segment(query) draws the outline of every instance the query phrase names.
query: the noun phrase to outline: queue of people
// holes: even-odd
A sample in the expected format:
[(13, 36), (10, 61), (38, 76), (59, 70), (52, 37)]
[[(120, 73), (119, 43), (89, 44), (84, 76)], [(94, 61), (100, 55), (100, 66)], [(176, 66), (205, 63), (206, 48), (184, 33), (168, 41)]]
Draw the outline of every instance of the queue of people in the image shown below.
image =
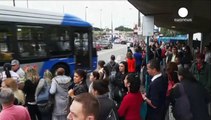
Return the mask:
[[(149, 57), (149, 61), (146, 61), (145, 49), (140, 47), (136, 47), (134, 54), (131, 50), (127, 52), (125, 60), (118, 63), (115, 60), (115, 56), (111, 55), (110, 61), (106, 63), (102, 60), (98, 60), (98, 68), (88, 75), (85, 70), (79, 69), (75, 70), (73, 78), (69, 76), (65, 75), (65, 69), (61, 67), (56, 70), (55, 77), (49, 70), (45, 70), (43, 78), (40, 78), (36, 67), (30, 66), (26, 67), (23, 71), (18, 60), (14, 60), (9, 63), (7, 63), (3, 66), (4, 70), (1, 74), (1, 86), (0, 99), (2, 106), (2, 110), (0, 113), (0, 120), (5, 120), (5, 115), (8, 114), (8, 116), (17, 120), (97, 120), (169, 120), (169, 114), (173, 113), (174, 120), (210, 120), (211, 85), (211, 64), (205, 61), (205, 55), (210, 55), (207, 53), (198, 53), (194, 55), (196, 60), (192, 56), (191, 51), (188, 46), (178, 44), (174, 45), (160, 45), (157, 43), (153, 43), (155, 44), (150, 46)], [(145, 102), (147, 105), (146, 117), (141, 115), (141, 109)], [(43, 97), (41, 101), (41, 94), (48, 96), (47, 100)], [(145, 87), (145, 81), (150, 84)], [(14, 114), (8, 113), (8, 111), (14, 111)], [(146, 92), (143, 92), (143, 85), (146, 90)], [(209, 61), (209, 56), (206, 56), (207, 61)]]

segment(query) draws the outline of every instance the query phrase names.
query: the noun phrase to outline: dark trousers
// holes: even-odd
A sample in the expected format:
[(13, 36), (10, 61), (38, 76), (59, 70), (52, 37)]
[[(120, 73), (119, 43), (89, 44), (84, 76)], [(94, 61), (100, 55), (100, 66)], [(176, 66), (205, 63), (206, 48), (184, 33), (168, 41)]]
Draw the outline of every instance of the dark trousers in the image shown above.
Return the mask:
[(32, 120), (42, 120), (40, 111), (38, 110), (38, 106), (36, 105), (27, 104), (26, 106), (27, 106), (31, 119)]

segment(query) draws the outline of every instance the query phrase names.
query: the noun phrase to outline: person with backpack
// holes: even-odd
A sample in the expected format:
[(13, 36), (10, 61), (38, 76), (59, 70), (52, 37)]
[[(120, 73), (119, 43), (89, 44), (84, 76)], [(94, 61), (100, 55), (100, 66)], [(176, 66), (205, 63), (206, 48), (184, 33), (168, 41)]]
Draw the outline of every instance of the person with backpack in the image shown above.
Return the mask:
[(117, 109), (113, 100), (109, 99), (108, 92), (109, 91), (108, 88), (108, 82), (107, 84), (106, 80), (97, 80), (93, 82), (93, 88), (92, 93), (98, 100), (100, 106), (98, 107), (100, 108), (99, 111), (99, 116), (100, 120), (118, 120), (118, 116)]
[(117, 62), (115, 62), (115, 56), (113, 55), (111, 55), (110, 60), (106, 65), (107, 69), (108, 69), (109, 75), (110, 77), (116, 74), (119, 70), (119, 66)]
[[(52, 107), (54, 106), (50, 105), (49, 107), (49, 104), (52, 104), (48, 102), (53, 99), (50, 99), (50, 95), (49, 91), (51, 86), (51, 81), (53, 77), (51, 72), (48, 70), (47, 69), (44, 73), (44, 75), (42, 79), (41, 78), (36, 88), (35, 95), (35, 99), (37, 103), (38, 108), (41, 112), (41, 114), (42, 120), (48, 120), (46, 119), (50, 120), (51, 118), (52, 109), (53, 109)], [(46, 97), (45, 101), (43, 98), (44, 102), (42, 102), (39, 98), (40, 95), (43, 95), (41, 94), (45, 94), (45, 99)], [(43, 103), (40, 103), (41, 102)]]

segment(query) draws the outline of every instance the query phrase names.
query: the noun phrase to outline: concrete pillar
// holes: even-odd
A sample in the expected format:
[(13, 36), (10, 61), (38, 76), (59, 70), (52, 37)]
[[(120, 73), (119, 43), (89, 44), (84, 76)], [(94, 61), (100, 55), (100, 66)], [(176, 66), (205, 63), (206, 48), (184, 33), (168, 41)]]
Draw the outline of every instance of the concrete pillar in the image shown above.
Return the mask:
[(211, 32), (204, 32), (202, 33), (203, 47), (209, 45), (210, 42), (211, 44)]
[(193, 49), (193, 33), (189, 33), (189, 38), (187, 42), (187, 44), (190, 48), (192, 52)]
[(200, 53), (203, 53), (203, 49), (204, 41), (203, 39), (204, 35), (202, 32), (201, 36), (200, 49)]

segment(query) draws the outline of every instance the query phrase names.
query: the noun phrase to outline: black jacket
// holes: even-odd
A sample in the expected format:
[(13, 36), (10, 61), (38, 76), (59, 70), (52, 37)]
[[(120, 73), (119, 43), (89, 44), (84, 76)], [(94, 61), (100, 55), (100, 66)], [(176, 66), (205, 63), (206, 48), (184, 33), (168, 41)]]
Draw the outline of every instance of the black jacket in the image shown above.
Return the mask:
[[(189, 80), (183, 80), (180, 82), (184, 87), (184, 88), (189, 100), (190, 106), (191, 111), (193, 115), (193, 120), (211, 120), (209, 119), (208, 110), (208, 102), (210, 101), (210, 97), (206, 89), (199, 84), (198, 82)], [(174, 106), (174, 99), (179, 97), (180, 95), (179, 91), (177, 87), (175, 87), (172, 91), (171, 98), (172, 98), (171, 100), (173, 104), (173, 108)]]
[(168, 80), (165, 77), (161, 76), (159, 77), (150, 83), (149, 90), (147, 96), (148, 99), (151, 100), (152, 104), (158, 108), (155, 109), (148, 105), (147, 108), (148, 112), (147, 110), (147, 116), (148, 120), (164, 120), (165, 112), (165, 103), (167, 88), (168, 84)]
[[(113, 100), (109, 99), (108, 94), (104, 94), (104, 95), (97, 96), (97, 98), (99, 102), (100, 105), (99, 116), (98, 120), (106, 120), (111, 110), (113, 109), (114, 113), (115, 111), (116, 116), (118, 116), (117, 109)], [(118, 119), (117, 117), (116, 119)]]

